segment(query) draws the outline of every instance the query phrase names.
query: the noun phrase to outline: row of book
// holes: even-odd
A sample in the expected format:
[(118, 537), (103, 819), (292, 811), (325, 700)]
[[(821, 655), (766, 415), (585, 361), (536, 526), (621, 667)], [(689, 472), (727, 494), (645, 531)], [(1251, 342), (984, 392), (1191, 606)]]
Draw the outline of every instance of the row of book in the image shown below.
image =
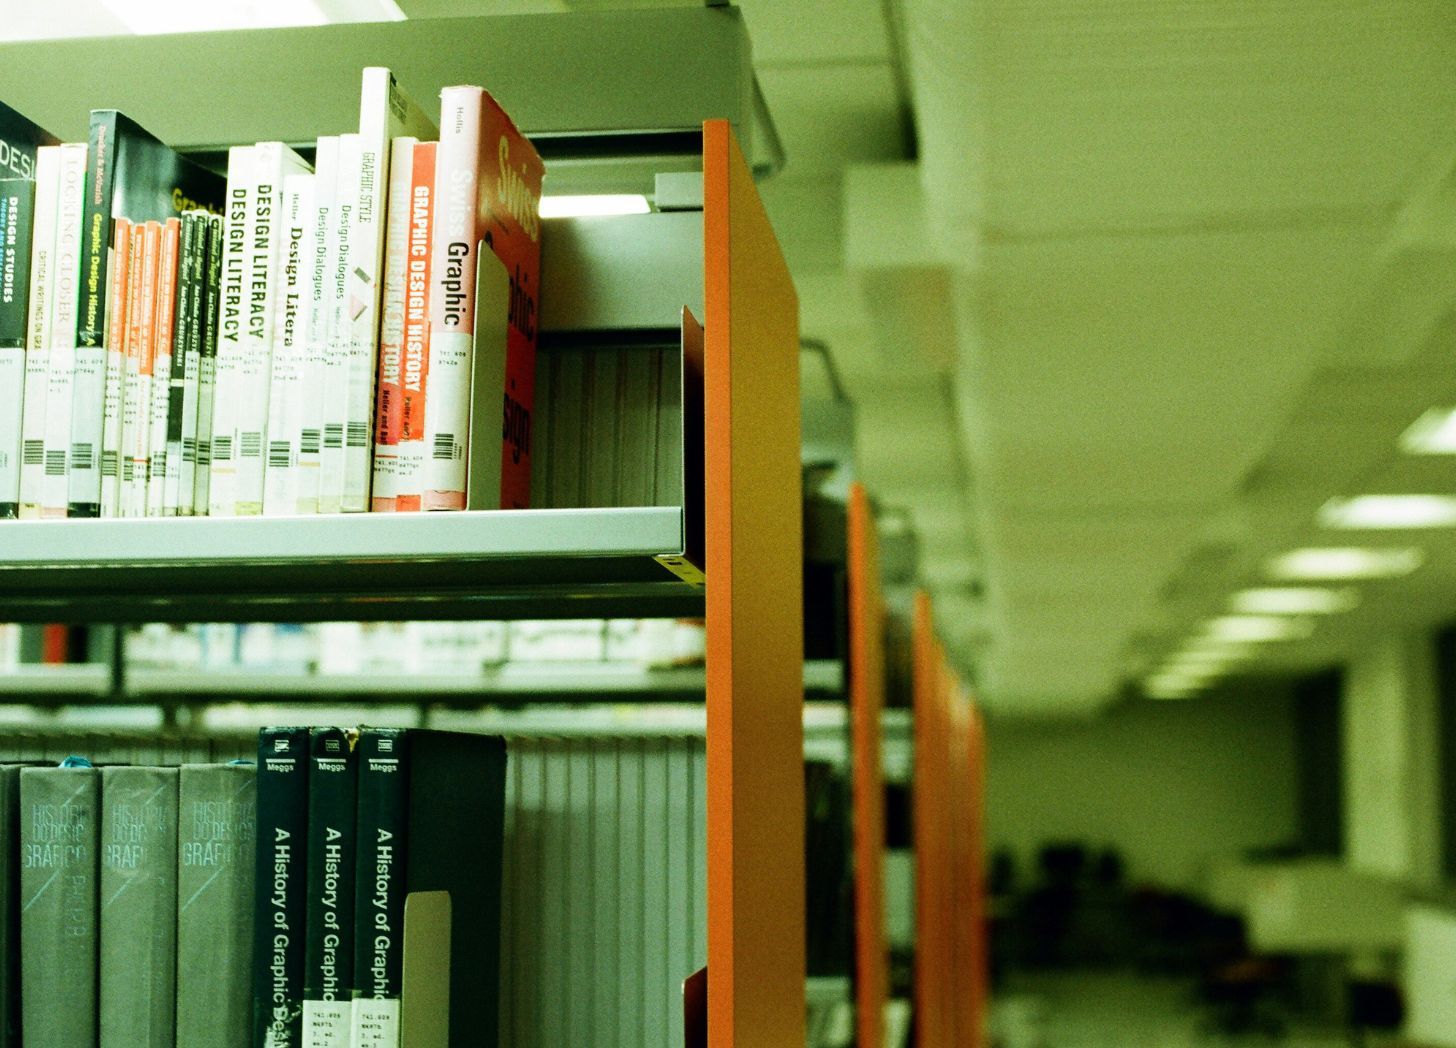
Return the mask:
[[(441, 93), (441, 133), (382, 66), (363, 74), (359, 131), (319, 137), (309, 159), (279, 141), (230, 148), (225, 177), (193, 164), (116, 110), (93, 110), (88, 143), (66, 143), (0, 105), (0, 142), (17, 161), (0, 184), (0, 517), (215, 516), (527, 507), (543, 166), (531, 145), (483, 88), (450, 86)], [(476, 338), (477, 276), (483, 270), (491, 281), (479, 298), (501, 314)]]
[(492, 1044), (498, 1022), (500, 906), (506, 759), (504, 741), (487, 736), (400, 729), (275, 728), (259, 733), (257, 762), (160, 767), (104, 766), (73, 757), (57, 767), (0, 768), (7, 902), (0, 933), (11, 940), (0, 951), (0, 1045), (33, 1048), (204, 1046), (208, 1048), (399, 1048), (401, 988), (408, 947), (423, 962), (446, 952), (449, 1045)]

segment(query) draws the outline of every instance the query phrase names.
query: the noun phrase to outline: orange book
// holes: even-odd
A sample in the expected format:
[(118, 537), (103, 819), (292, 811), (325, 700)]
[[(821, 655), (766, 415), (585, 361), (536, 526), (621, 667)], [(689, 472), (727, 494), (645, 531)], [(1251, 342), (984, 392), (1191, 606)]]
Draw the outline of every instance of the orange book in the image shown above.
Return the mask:
[(430, 337), (430, 284), (434, 189), (437, 143), (427, 142), (414, 145), (405, 277), (404, 327), (400, 366), (399, 426), (396, 449), (395, 511), (416, 513), (422, 509), (427, 453), (425, 430)]
[(148, 479), (146, 492), (146, 516), (161, 516), (164, 502), (167, 440), (167, 426), (171, 389), (172, 354), (175, 316), (177, 270), (180, 240), (180, 218), (172, 217), (167, 219), (161, 230), (156, 286), (156, 314), (153, 343), (153, 365), (149, 415), (148, 464)]
[[(157, 294), (157, 275), (162, 231), (160, 223), (153, 221), (134, 228), (141, 234), (140, 262), (136, 276), (136, 286), (132, 288), (132, 308), (129, 327), (128, 367), (123, 414), (123, 467), (122, 516), (145, 516), (150, 437), (150, 403), (155, 350)], [(132, 251), (138, 251), (135, 238)]]

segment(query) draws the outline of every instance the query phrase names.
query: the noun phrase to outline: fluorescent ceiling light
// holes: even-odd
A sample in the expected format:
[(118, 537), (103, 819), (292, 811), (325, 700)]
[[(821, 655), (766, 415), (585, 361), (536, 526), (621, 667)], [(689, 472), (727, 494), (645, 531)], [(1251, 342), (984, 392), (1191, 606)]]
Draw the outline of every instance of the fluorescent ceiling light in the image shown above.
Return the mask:
[(1259, 643), (1303, 639), (1313, 632), (1313, 622), (1306, 618), (1265, 615), (1228, 615), (1211, 619), (1204, 627), (1205, 635), (1227, 641)]
[(1331, 614), (1352, 610), (1359, 602), (1358, 592), (1351, 588), (1334, 589), (1315, 587), (1272, 587), (1249, 589), (1238, 592), (1231, 599), (1231, 608), (1239, 614), (1274, 615)]
[(1399, 443), (1402, 450), (1412, 454), (1456, 454), (1456, 408), (1432, 408), (1417, 419), (1401, 436)]
[(1143, 692), (1147, 697), (1155, 699), (1180, 699), (1192, 697), (1202, 686), (1202, 682), (1192, 682), (1182, 676), (1160, 673), (1146, 679), (1143, 683)]
[(585, 217), (606, 216), (650, 213), (651, 209), (646, 197), (639, 194), (597, 194), (593, 195), (573, 195), (543, 196), (540, 205), (541, 218)]
[(1456, 497), (1419, 494), (1367, 495), (1350, 498), (1330, 499), (1319, 511), (1319, 522), (1325, 527), (1351, 529), (1400, 529), (1456, 526)]
[(395, 0), (234, 0), (228, 3), (200, 3), (177, 0), (101, 0), (103, 4), (135, 34), (144, 35), (238, 29), (320, 25), (335, 23), (393, 21), (405, 20), (405, 16)]
[(1424, 561), (1424, 552), (1417, 548), (1385, 548), (1326, 547), (1298, 549), (1272, 558), (1266, 564), (1266, 573), (1279, 580), (1353, 580), (1398, 577), (1414, 572)]

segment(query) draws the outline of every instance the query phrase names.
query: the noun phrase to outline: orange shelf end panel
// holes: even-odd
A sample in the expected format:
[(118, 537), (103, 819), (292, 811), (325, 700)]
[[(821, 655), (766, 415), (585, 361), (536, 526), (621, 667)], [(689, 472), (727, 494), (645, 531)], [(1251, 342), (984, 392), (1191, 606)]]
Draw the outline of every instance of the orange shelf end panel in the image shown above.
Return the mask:
[(876, 529), (868, 497), (861, 483), (851, 485), (848, 518), (849, 697), (851, 719), (855, 942), (856, 1045), (860, 1048), (884, 1048), (884, 1010), (888, 996), (888, 949), (885, 936), (883, 892), (883, 862), (885, 842), (884, 784), (882, 762), (881, 721), (885, 698), (885, 612), (881, 593)]
[(941, 652), (935, 638), (930, 598), (924, 593), (916, 594), (912, 620), (912, 710), (913, 720), (912, 827), (915, 858), (915, 959), (913, 977), (913, 1006), (917, 1048), (951, 1048), (953, 1031), (947, 1007), (952, 942), (945, 897), (949, 851), (946, 836), (948, 822), (946, 776), (949, 754), (945, 731)]
[(708, 891), (708, 1035), (711, 1048), (755, 1048), (803, 1043), (805, 1017), (804, 771), (802, 741), (802, 554), (797, 297), (783, 257), (739, 148), (726, 120), (704, 123), (705, 532), (707, 635)]

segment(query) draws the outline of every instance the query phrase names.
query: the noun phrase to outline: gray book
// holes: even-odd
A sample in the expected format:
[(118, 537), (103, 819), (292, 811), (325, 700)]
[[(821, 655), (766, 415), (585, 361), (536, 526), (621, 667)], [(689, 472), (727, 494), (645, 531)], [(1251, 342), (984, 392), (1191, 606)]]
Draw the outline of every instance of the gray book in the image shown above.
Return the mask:
[(183, 765), (180, 772), (177, 938), (177, 1048), (250, 1048), (251, 1035), (256, 791), (256, 768), (249, 764)]
[(23, 768), (20, 773), (21, 910), (23, 1035), (26, 1048), (76, 1048), (97, 1043), (97, 903), (100, 772), (92, 767)]
[(20, 977), (19, 801), (19, 765), (2, 765), (0, 769), (0, 1048), (18, 1048), (21, 1042)]
[(100, 1048), (170, 1048), (174, 1045), (177, 895), (178, 773), (176, 768), (146, 767), (107, 767), (102, 770), (102, 816), (100, 846)]

